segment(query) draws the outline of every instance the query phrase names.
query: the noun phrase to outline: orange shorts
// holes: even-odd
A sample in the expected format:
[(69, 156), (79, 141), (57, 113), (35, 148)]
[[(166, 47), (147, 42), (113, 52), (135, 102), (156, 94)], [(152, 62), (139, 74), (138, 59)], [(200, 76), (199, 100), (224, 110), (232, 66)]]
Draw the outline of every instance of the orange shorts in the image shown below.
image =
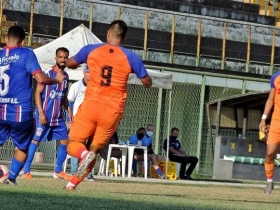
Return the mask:
[(280, 142), (280, 125), (279, 127), (280, 122), (277, 120), (272, 120), (271, 123), (269, 130), (267, 142), (267, 144), (275, 144)]
[(69, 134), (69, 135), (73, 140), (85, 143), (89, 137), (93, 135), (93, 141), (99, 145), (105, 145), (117, 129), (119, 122), (123, 116), (123, 112), (117, 112), (109, 106), (103, 103), (100, 103), (95, 101), (85, 100), (79, 108)]

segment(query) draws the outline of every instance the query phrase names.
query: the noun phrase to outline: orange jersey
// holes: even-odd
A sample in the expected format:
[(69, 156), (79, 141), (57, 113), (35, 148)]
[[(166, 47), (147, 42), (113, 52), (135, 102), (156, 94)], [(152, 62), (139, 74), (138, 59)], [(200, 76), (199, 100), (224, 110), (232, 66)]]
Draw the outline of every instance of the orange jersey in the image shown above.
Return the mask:
[(118, 111), (123, 111), (125, 103), (127, 92), (127, 82), (129, 74), (133, 72), (137, 75), (138, 78), (143, 78), (148, 74), (140, 58), (134, 53), (122, 47), (103, 43), (101, 44), (94, 44), (88, 45), (82, 48), (74, 57), (75, 61), (80, 64), (87, 63), (89, 70), (90, 80), (87, 86), (85, 97), (85, 100), (97, 101), (101, 103), (104, 103), (112, 107)]

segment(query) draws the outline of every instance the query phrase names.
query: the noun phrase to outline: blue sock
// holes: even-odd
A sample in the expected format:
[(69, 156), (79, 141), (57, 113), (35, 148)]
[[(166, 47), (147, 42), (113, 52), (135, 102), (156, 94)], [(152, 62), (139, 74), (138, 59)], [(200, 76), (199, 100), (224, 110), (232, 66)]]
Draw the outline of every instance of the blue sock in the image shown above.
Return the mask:
[(135, 175), (136, 174), (138, 173), (138, 161), (137, 160), (133, 158), (132, 168)]
[(60, 144), (58, 149), (57, 156), (57, 160), (55, 170), (56, 173), (60, 173), (62, 171), (62, 167), (67, 155), (67, 145)]
[(156, 168), (157, 173), (161, 176), (164, 174), (162, 172), (159, 167), (157, 170)]
[(18, 175), (19, 174), (21, 170), (24, 166), (25, 163), (20, 162), (16, 159), (13, 157), (11, 164), (11, 167), (9, 173), (9, 178), (15, 180)]
[(40, 144), (35, 144), (31, 142), (30, 147), (29, 145), (28, 155), (24, 168), (24, 174), (28, 173), (29, 172), (30, 172), (31, 163), (32, 163), (35, 153), (39, 145)]

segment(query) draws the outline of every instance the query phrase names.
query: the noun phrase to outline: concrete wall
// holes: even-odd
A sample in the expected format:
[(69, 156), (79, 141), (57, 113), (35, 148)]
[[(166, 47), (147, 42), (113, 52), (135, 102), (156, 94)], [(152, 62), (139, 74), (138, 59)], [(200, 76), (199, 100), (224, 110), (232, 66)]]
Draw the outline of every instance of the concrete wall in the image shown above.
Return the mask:
[[(67, 18), (88, 21), (90, 17), (90, 3), (74, 0), (65, 0), (65, 9), (64, 16)], [(149, 17), (148, 28), (152, 30), (162, 31), (171, 33), (172, 27), (172, 14), (163, 13), (157, 12), (149, 12)], [(109, 23), (113, 20), (118, 18), (118, 7), (116, 6), (94, 3), (93, 18), (93, 22)], [(198, 26), (199, 20), (198, 18), (176, 15), (176, 21), (175, 32), (183, 34), (196, 35), (198, 34)], [(122, 19), (126, 21), (129, 26), (143, 29), (145, 25), (145, 9), (122, 8)], [(60, 12), (61, 0), (36, 0), (34, 11), (37, 14), (41, 14), (60, 17)], [(250, 26), (238, 23), (227, 23), (227, 40), (231, 40), (240, 42), (247, 43), (248, 39), (248, 30)], [(214, 38), (222, 40), (223, 34), (223, 20), (219, 21), (207, 20), (205, 18), (202, 22), (202, 36)], [(259, 44), (269, 46), (272, 44), (272, 29), (268, 28), (252, 26), (252, 32), (251, 43)], [(6, 0), (4, 4), (4, 9), (14, 10), (26, 12), (30, 12), (30, 0), (20, 0), (16, 1), (12, 0)], [(148, 52), (147, 56), (147, 60), (168, 63), (170, 62), (170, 53)], [(175, 55), (174, 58), (174, 64), (195, 65), (195, 58), (191, 56)], [(215, 68), (219, 69), (221, 66), (221, 61), (216, 59), (202, 58), (199, 64), (203, 67)], [(269, 66), (257, 65), (251, 65), (250, 71), (259, 74), (269, 74), (270, 70)], [(245, 71), (245, 64), (236, 62), (226, 62), (226, 69), (236, 71)], [(280, 47), (280, 31), (276, 31), (277, 36), (275, 42), (277, 47)]]

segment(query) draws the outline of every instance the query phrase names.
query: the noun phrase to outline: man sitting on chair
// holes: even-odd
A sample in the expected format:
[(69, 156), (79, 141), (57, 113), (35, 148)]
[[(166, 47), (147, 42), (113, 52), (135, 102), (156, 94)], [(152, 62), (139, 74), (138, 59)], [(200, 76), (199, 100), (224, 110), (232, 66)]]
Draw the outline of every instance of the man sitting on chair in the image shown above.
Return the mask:
[[(179, 134), (179, 129), (174, 127), (174, 128), (171, 129), (171, 134), (169, 140), (169, 160), (174, 162), (178, 162), (181, 163), (180, 174), (180, 178), (183, 179), (188, 180), (192, 180), (191, 175), (198, 161), (198, 158), (193, 156), (191, 156), (184, 151), (181, 147), (179, 140), (177, 140), (177, 138)], [(164, 150), (167, 151), (167, 139), (165, 139), (164, 142)], [(187, 172), (186, 170), (186, 166), (189, 162), (190, 163), (190, 167), (189, 165)]]

